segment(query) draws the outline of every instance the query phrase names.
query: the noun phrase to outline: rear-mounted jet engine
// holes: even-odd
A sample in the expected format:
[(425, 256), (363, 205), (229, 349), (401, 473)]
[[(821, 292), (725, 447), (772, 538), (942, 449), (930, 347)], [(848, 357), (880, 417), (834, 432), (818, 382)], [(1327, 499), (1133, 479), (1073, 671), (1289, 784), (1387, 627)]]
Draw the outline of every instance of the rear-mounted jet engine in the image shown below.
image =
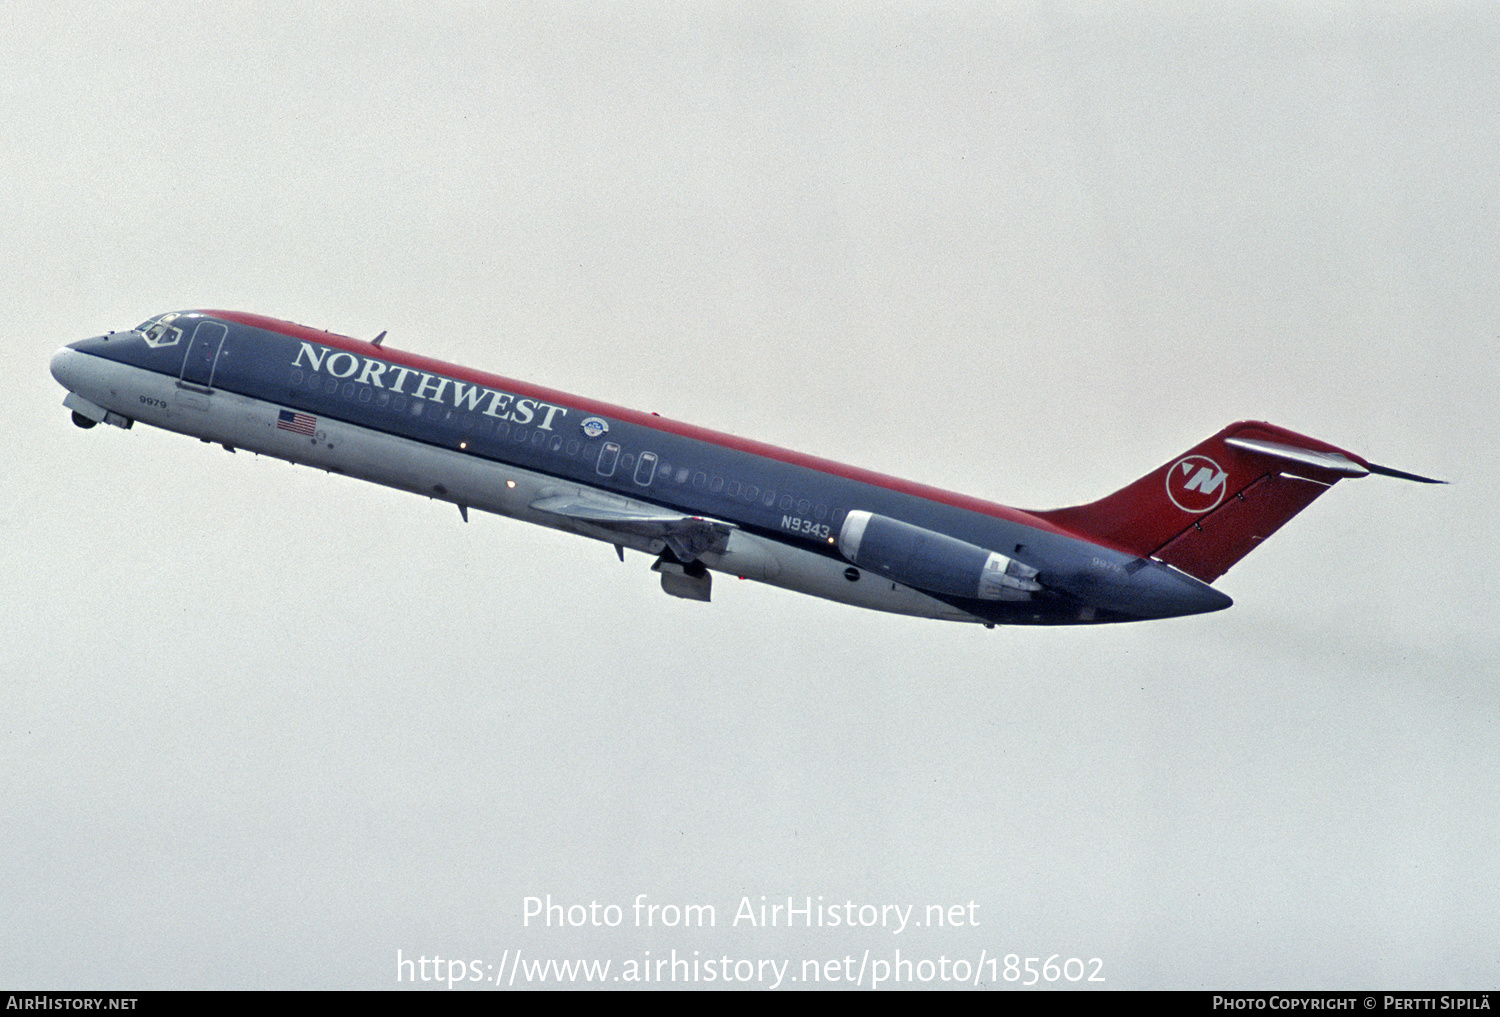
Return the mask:
[(855, 565), (899, 583), (936, 595), (992, 601), (1023, 601), (1042, 588), (1035, 580), (1037, 570), (1020, 562), (956, 538), (867, 511), (849, 511), (840, 532), (838, 545), (842, 554)]

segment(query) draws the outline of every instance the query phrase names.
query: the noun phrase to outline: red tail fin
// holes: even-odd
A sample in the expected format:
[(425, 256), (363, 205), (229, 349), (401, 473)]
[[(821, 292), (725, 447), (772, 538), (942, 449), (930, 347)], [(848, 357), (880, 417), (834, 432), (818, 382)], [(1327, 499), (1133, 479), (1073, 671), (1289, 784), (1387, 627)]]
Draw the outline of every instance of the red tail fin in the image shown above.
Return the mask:
[(1263, 422), (1237, 422), (1127, 487), (1092, 504), (1032, 513), (1081, 535), (1144, 557), (1155, 557), (1205, 582), (1212, 582), (1341, 478), (1364, 476), (1371, 471), (1369, 462), (1331, 445)]

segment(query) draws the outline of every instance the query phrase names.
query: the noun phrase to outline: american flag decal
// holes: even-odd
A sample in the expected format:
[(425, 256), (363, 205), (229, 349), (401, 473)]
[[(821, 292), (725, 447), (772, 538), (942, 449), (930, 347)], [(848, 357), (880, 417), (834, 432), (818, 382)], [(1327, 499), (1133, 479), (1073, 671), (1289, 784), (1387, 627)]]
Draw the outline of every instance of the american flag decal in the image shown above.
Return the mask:
[(308, 436), (314, 436), (316, 425), (316, 416), (285, 410), (281, 410), (278, 415), (277, 428)]

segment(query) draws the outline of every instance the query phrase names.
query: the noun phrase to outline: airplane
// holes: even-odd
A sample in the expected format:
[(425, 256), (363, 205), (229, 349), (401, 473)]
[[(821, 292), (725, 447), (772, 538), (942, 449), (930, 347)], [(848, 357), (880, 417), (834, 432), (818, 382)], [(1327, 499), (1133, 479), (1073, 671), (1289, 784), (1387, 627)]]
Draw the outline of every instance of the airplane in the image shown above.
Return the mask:
[(1233, 601), (1210, 584), (1337, 481), (1375, 474), (1428, 483), (1443, 482), (1372, 464), (1351, 452), (1264, 422), (1235, 422), (1112, 495), (1089, 504), (1042, 511), (1021, 510), (389, 348), (383, 332), (370, 342), (247, 312), (196, 310), (161, 314), (132, 329), (74, 342), (51, 357), (51, 374), (68, 392), (63, 402), (79, 427), (141, 423), (454, 503), (465, 523), (471, 508), (575, 533), (649, 555), (666, 594), (708, 602), (714, 571), (848, 604), (898, 614), (985, 624), (1085, 624), (1160, 619), (1223, 610)]

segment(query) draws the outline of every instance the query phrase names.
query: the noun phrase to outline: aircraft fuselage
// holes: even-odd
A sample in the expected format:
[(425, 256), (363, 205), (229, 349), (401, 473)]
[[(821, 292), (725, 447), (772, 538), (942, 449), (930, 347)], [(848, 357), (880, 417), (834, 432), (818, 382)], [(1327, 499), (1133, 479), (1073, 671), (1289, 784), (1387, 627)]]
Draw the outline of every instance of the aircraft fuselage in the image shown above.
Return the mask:
[(283, 321), (235, 312), (199, 311), (160, 316), (135, 329), (77, 342), (55, 354), (51, 368), (79, 422), (142, 423), (451, 502), (465, 513), (472, 508), (580, 534), (656, 556), (667, 592), (702, 600), (708, 597), (707, 568), (858, 606), (918, 616), (990, 623), (1046, 624), (1138, 620), (1219, 610), (1231, 602), (1220, 592), (1124, 540), (1084, 533), (1044, 517), (763, 444)]

